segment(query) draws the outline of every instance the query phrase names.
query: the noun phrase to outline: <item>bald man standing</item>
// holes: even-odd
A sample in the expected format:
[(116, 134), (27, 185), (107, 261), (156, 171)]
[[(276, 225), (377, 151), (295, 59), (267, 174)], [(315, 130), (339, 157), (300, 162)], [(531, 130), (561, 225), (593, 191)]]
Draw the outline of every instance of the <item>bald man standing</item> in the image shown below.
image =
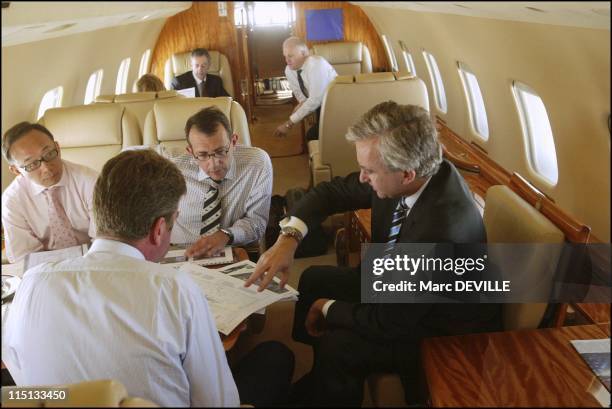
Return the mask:
[(307, 140), (318, 140), (318, 127), (320, 112), (320, 107), (327, 87), (337, 75), (335, 70), (323, 57), (314, 55), (310, 57), (308, 48), (304, 41), (297, 37), (289, 37), (283, 43), (283, 54), (287, 63), (285, 74), (294, 95), (299, 103), (287, 121), (277, 127), (274, 136), (285, 136), (291, 127), (312, 112), (316, 112), (316, 123), (306, 133)]

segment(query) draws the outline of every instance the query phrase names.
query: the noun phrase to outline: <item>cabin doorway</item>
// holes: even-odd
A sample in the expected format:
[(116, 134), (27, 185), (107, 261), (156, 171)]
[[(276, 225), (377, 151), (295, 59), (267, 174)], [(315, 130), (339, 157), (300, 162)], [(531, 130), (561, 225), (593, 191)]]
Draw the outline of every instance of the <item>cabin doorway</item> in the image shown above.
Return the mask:
[(304, 154), (305, 150), (302, 126), (292, 128), (286, 138), (273, 137), (275, 129), (289, 118), (296, 104), (285, 75), (286, 66), (282, 52), (282, 42), (292, 34), (295, 20), (295, 12), (293, 2), (246, 2), (239, 5), (237, 1), (235, 13), (237, 18), (241, 58), (244, 80), (240, 81), (243, 91), (248, 89), (248, 95), (242, 100), (248, 100), (246, 109), (251, 125), (252, 144), (266, 150), (272, 158), (288, 157)]

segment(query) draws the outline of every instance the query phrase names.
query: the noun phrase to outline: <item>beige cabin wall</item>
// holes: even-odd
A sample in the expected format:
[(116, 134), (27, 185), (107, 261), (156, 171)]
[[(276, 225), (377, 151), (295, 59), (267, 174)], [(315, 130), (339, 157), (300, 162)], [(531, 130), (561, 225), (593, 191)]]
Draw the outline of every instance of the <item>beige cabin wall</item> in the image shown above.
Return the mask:
[[(390, 37), (400, 60), (398, 39), (404, 41), (412, 55), (418, 76), (424, 79), (429, 89), (432, 112), (442, 118), (453, 131), (469, 141), (474, 141), (486, 150), (492, 158), (509, 171), (519, 173), (552, 198), (565, 210), (579, 220), (591, 226), (595, 235), (605, 241), (610, 241), (610, 136), (607, 123), (610, 112), (610, 31), (432, 13), (426, 13), (380, 7), (362, 6), (379, 32)], [(543, 100), (549, 116), (556, 146), (559, 170), (559, 180), (557, 186), (549, 186), (532, 172), (527, 162), (520, 123), (511, 89), (512, 80), (518, 80), (532, 87)], [(467, 64), (477, 77), (485, 103), (490, 131), (489, 140), (485, 142), (472, 133), (466, 100), (456, 64), (458, 60)], [(423, 48), (433, 54), (439, 66), (447, 97), (448, 112), (444, 115), (435, 108), (428, 71), (421, 52)]]
[[(131, 92), (133, 82), (137, 79), (141, 56), (147, 48), (153, 48), (166, 19), (157, 19), (150, 21), (126, 25), (2, 48), (2, 134), (16, 123), (23, 121), (36, 121), (39, 106), (43, 96), (49, 90), (58, 86), (64, 86), (63, 107), (83, 104), (86, 86), (90, 75), (99, 68), (104, 70), (101, 94), (114, 94), (119, 65), (124, 58), (131, 57), (127, 87), (128, 92)], [(14, 178), (9, 172), (7, 162), (2, 158), (2, 192)]]

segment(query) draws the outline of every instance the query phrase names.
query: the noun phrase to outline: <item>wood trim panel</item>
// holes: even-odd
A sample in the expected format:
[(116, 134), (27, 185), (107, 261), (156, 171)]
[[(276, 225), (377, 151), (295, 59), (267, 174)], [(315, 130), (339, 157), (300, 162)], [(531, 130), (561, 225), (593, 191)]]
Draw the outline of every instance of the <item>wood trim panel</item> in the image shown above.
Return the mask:
[[(339, 8), (343, 9), (344, 25), (344, 41), (361, 41), (368, 47), (371, 55), (373, 71), (392, 71), (388, 63), (384, 47), (378, 33), (368, 17), (360, 7), (353, 5), (348, 2), (333, 1), (329, 2), (311, 1), (313, 2), (294, 2), (296, 13), (296, 22), (294, 30), (294, 34), (302, 39), (306, 40), (305, 11), (315, 9), (328, 9)], [(307, 41), (309, 48), (314, 44), (325, 43), (330, 41)]]
[(231, 69), (236, 99), (242, 103), (240, 80), (240, 62), (238, 50), (237, 33), (234, 23), (234, 2), (227, 2), (227, 17), (219, 17), (217, 2), (193, 2), (192, 7), (167, 19), (166, 23), (162, 29), (152, 53), (151, 62), (151, 72), (163, 79), (164, 75), (164, 64), (173, 53), (189, 51), (195, 48), (200, 47), (219, 51), (227, 56)]

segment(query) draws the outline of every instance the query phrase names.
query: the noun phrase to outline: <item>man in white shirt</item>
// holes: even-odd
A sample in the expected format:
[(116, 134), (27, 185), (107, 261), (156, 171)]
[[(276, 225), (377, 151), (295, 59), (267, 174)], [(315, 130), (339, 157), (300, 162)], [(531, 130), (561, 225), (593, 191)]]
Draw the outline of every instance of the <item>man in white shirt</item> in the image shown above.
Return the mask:
[[(98, 237), (85, 256), (54, 263), (45, 263), (26, 271), (3, 326), (2, 358), (18, 386), (72, 383), (98, 379), (116, 379), (124, 385), (130, 395), (146, 398), (161, 406), (236, 406), (240, 405), (239, 390), (230, 370), (220, 338), (203, 292), (188, 274), (157, 263), (167, 252), (180, 198), (186, 191), (185, 180), (174, 164), (151, 150), (136, 150), (121, 153), (106, 163), (96, 185), (93, 197)], [(281, 343), (260, 345), (237, 370), (236, 379), (250, 385), (259, 377), (281, 379), (273, 387), (287, 390), (293, 369), (292, 356)], [(246, 402), (268, 404), (279, 403), (269, 391), (265, 400), (259, 400), (255, 392), (240, 394)], [(262, 359), (252, 358), (253, 353), (263, 354), (266, 362), (273, 356), (273, 372), (256, 375), (256, 369), (263, 370)]]
[(290, 37), (283, 42), (283, 54), (287, 64), (285, 74), (294, 95), (299, 103), (287, 121), (277, 127), (274, 136), (285, 136), (290, 128), (312, 112), (316, 112), (316, 123), (307, 132), (306, 136), (307, 140), (318, 140), (318, 126), (321, 104), (327, 87), (337, 75), (335, 70), (323, 57), (314, 55), (310, 57), (307, 45), (299, 37)]
[(19, 261), (29, 253), (46, 250), (54, 250), (90, 242), (95, 235), (95, 227), (92, 214), (92, 196), (97, 174), (94, 170), (62, 159), (60, 147), (49, 130), (42, 125), (26, 122), (21, 122), (10, 129), (4, 134), (2, 142), (2, 154), (9, 164), (9, 170), (17, 176), (2, 194), (2, 225), (5, 233), (7, 258), (12, 263)]

